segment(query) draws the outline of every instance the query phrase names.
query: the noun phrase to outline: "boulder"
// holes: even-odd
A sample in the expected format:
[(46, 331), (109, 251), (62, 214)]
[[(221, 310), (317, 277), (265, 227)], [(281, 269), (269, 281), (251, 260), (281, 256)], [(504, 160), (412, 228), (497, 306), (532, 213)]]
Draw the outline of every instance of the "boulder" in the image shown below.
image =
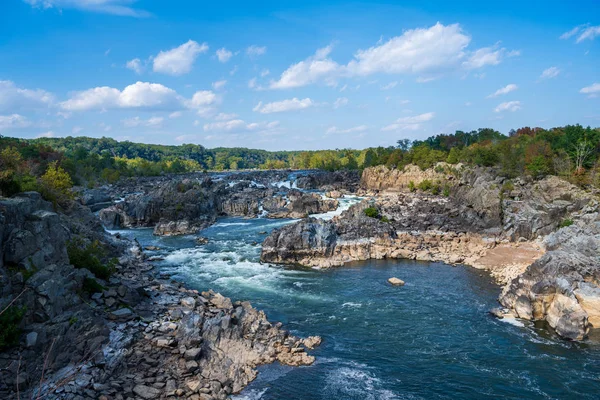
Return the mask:
[(406, 283), (404, 281), (400, 279), (395, 277), (392, 277), (388, 279), (388, 281), (389, 283), (395, 286), (402, 286)]

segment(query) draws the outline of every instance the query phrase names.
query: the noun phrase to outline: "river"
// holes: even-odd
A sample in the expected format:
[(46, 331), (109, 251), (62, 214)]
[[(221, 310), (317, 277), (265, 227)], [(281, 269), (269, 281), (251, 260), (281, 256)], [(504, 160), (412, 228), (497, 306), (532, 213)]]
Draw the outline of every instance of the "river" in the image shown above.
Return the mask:
[[(515, 321), (511, 324), (491, 317), (487, 311), (496, 306), (500, 290), (487, 273), (468, 267), (407, 260), (372, 260), (326, 270), (287, 267), (259, 263), (260, 244), (268, 232), (292, 220), (225, 218), (200, 234), (210, 239), (208, 245), (196, 246), (193, 237), (154, 237), (151, 229), (126, 230), (121, 233), (138, 239), (142, 245), (157, 245), (161, 250), (149, 253), (165, 259), (156, 263), (161, 270), (199, 290), (213, 289), (235, 300), (248, 300), (257, 308), (264, 310), (272, 322), (281, 321), (288, 330), (299, 336), (320, 335), (323, 339), (322, 345), (311, 353), (318, 359), (312, 366), (295, 368), (275, 364), (259, 367), (259, 377), (234, 399), (462, 399), (492, 399), (503, 398), (526, 399), (557, 398), (598, 399), (600, 391), (600, 346), (595, 342), (574, 343), (561, 340), (541, 326)], [(407, 282), (404, 287), (393, 287), (386, 282), (393, 275)], [(344, 209), (351, 203), (351, 199), (344, 202)]]

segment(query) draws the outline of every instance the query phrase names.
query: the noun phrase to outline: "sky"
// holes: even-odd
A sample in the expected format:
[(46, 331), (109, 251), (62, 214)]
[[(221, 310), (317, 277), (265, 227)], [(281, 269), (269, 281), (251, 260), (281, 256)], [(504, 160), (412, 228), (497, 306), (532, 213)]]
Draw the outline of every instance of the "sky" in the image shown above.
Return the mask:
[(422, 139), (436, 134), (490, 127), (504, 133), (523, 126), (553, 127), (577, 123), (600, 127), (600, 2), (596, 1), (371, 1), (367, 2), (313, 1), (212, 2), (171, 0), (2, 0), (0, 6), (0, 135), (25, 138), (78, 136), (105, 137), (144, 143), (173, 144), (193, 143), (210, 147), (244, 147), (274, 150), (302, 150), (391, 146), (401, 138)]

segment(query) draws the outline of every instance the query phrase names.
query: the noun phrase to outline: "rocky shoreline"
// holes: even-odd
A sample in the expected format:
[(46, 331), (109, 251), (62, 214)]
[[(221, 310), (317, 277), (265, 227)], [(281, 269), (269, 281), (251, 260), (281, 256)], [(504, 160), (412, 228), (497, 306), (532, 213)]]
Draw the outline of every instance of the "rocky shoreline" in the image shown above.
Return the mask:
[(418, 168), (410, 165), (405, 171), (389, 170), (382, 166), (364, 170), (361, 182), (363, 194), (369, 198), (329, 221), (311, 218), (277, 229), (264, 241), (261, 261), (326, 268), (358, 260), (400, 258), (468, 265), (477, 268), (489, 270), (498, 283), (505, 285), (499, 302), (507, 309), (494, 313), (501, 317), (517, 317), (529, 320), (543, 320), (562, 337), (575, 340), (583, 340), (592, 327), (600, 327), (600, 254), (599, 250), (600, 208), (598, 198), (552, 175), (540, 180), (528, 178), (507, 179), (490, 169), (457, 167), (439, 163), (435, 169), (419, 172)]
[[(25, 309), (21, 325), (23, 332), (17, 345), (0, 353), (0, 398), (32, 397), (70, 399), (180, 398), (197, 399), (223, 399), (239, 391), (256, 377), (256, 366), (276, 361), (288, 365), (310, 365), (315, 359), (305, 351), (321, 343), (318, 337), (303, 339), (292, 336), (278, 324), (271, 324), (263, 312), (257, 311), (248, 302), (235, 302), (211, 291), (200, 293), (162, 275), (147, 261), (139, 244), (105, 233), (97, 218), (86, 207), (73, 203), (70, 209), (58, 213), (36, 193), (31, 192), (0, 200), (0, 249), (1, 304)], [(111, 278), (100, 279), (85, 268), (73, 268), (65, 249), (74, 236), (91, 243), (96, 241), (117, 258)], [(87, 286), (92, 280), (99, 286), (90, 292)]]

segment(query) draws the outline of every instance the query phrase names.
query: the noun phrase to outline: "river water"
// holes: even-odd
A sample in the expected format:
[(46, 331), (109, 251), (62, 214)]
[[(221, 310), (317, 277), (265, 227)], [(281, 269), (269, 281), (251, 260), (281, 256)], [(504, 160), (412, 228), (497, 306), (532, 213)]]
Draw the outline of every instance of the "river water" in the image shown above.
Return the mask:
[[(600, 346), (595, 342), (577, 343), (562, 341), (541, 327), (515, 321), (511, 324), (492, 317), (486, 312), (496, 306), (500, 290), (487, 273), (463, 266), (453, 267), (444, 264), (403, 260), (372, 260), (326, 270), (287, 267), (259, 263), (260, 245), (268, 231), (294, 221), (289, 220), (226, 218), (200, 233), (211, 240), (206, 246), (196, 246), (192, 236), (156, 238), (149, 229), (118, 231), (137, 238), (141, 244), (158, 246), (161, 250), (151, 253), (165, 258), (157, 266), (197, 290), (213, 289), (235, 300), (248, 300), (257, 308), (264, 310), (271, 322), (281, 321), (286, 329), (299, 336), (318, 335), (323, 337), (323, 344), (311, 353), (318, 358), (313, 366), (294, 368), (275, 364), (259, 367), (259, 377), (235, 399), (491, 399), (505, 398), (524, 399), (561, 398), (600, 399)], [(404, 287), (392, 287), (386, 280), (394, 276), (407, 281)], [(345, 200), (344, 209), (353, 201)]]

